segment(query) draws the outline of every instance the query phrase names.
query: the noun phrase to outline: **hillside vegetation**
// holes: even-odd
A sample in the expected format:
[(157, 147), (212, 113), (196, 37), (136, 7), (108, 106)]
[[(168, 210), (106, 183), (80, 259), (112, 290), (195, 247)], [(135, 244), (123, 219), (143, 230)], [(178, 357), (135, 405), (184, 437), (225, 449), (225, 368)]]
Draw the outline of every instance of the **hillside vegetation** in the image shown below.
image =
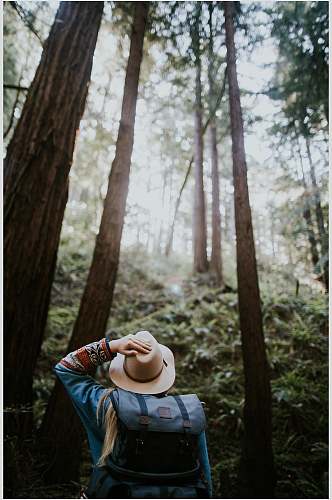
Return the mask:
[[(128, 254), (122, 261), (108, 333), (115, 337), (145, 329), (151, 331), (159, 341), (170, 347), (175, 354), (177, 373), (176, 382), (172, 391), (179, 393), (196, 393), (205, 404), (208, 423), (207, 433), (215, 496), (229, 498), (237, 498), (237, 481), (243, 428), (242, 415), (244, 400), (244, 386), (236, 292), (232, 290), (227, 292), (209, 287), (206, 279), (199, 282), (192, 279), (183, 280), (183, 272), (172, 276), (166, 274), (166, 268), (149, 270), (143, 259), (139, 267), (132, 266)], [(265, 337), (271, 369), (273, 404), (273, 442), (278, 479), (276, 498), (321, 498), (327, 496), (328, 480), (328, 363), (327, 299), (324, 295), (291, 296), (279, 294), (272, 296), (262, 295)], [(74, 255), (60, 261), (54, 286), (47, 332), (35, 379), (35, 417), (39, 424), (54, 381), (51, 368), (64, 355), (77, 309), (87, 267), (81, 256)], [(29, 489), (17, 493), (20, 498), (29, 493), (30, 498), (57, 496), (76, 497), (79, 488), (77, 484), (57, 486), (56, 491), (49, 487), (45, 490), (41, 477), (31, 467), (24, 472), (31, 476)], [(86, 484), (90, 471), (90, 459), (86, 448), (82, 465), (81, 484)], [(108, 385), (106, 365), (98, 374), (102, 382)]]

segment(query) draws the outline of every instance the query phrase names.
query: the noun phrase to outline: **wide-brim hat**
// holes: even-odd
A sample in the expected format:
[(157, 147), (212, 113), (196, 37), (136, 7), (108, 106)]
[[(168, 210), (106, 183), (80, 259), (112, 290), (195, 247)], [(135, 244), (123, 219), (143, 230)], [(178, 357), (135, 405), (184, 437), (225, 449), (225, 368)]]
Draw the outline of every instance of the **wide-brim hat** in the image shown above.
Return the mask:
[(147, 342), (151, 345), (151, 351), (147, 354), (140, 353), (133, 356), (128, 356), (118, 353), (110, 364), (109, 375), (113, 383), (122, 389), (142, 394), (157, 394), (165, 392), (171, 388), (175, 380), (175, 366), (173, 353), (169, 348), (157, 342), (157, 341), (149, 331), (141, 331), (132, 336), (140, 340)]

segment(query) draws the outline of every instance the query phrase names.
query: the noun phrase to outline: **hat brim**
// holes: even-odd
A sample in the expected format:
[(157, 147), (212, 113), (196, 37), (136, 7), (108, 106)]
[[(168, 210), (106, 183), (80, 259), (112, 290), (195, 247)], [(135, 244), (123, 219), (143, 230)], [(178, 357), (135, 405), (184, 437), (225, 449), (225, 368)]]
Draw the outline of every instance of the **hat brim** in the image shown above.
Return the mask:
[(170, 349), (160, 343), (159, 346), (162, 350), (163, 358), (168, 363), (166, 367), (164, 363), (160, 375), (153, 380), (148, 382), (138, 382), (132, 379), (125, 373), (123, 365), (124, 364), (125, 356), (118, 353), (111, 363), (109, 370), (109, 375), (112, 382), (117, 386), (122, 389), (142, 394), (157, 394), (165, 392), (173, 386), (175, 379), (175, 373), (174, 356)]

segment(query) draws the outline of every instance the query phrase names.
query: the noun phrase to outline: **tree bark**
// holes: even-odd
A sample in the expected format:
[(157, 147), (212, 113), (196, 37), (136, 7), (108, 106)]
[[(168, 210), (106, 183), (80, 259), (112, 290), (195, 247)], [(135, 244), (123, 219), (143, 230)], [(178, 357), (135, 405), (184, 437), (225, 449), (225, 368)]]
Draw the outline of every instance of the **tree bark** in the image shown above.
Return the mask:
[(253, 233), (247, 181), (247, 171), (244, 144), (243, 123), (236, 69), (236, 56), (234, 40), (234, 27), (233, 22), (234, 2), (224, 2), (229, 93), (231, 123), (234, 190), (238, 291), (240, 323), (245, 382), (244, 429), (244, 437), (240, 479), (245, 490), (240, 494), (247, 498), (273, 498), (275, 478), (272, 447), (271, 398), (270, 378), (264, 338)]
[(215, 281), (216, 285), (220, 287), (223, 285), (221, 248), (221, 225), (220, 202), (219, 176), (216, 125), (215, 115), (213, 112), (213, 102), (215, 93), (213, 75), (213, 45), (212, 18), (213, 6), (211, 2), (209, 5), (209, 25), (210, 29), (209, 44), (209, 69), (208, 73), (209, 87), (209, 113), (212, 117), (210, 123), (210, 137), (211, 159), (212, 198), (212, 245), (210, 269)]
[(216, 134), (216, 127), (214, 123), (210, 125), (210, 136), (211, 160), (212, 169), (211, 167), (212, 189), (212, 239), (211, 262), (211, 271), (214, 277), (216, 283), (220, 288), (223, 284), (222, 264), (221, 249), (221, 225), (220, 202), (219, 177), (218, 164), (218, 156)]
[(201, 8), (201, 4), (196, 7), (196, 14), (195, 29), (193, 35), (193, 43), (196, 61), (195, 62), (196, 71), (195, 90), (195, 113), (194, 117), (195, 121), (194, 150), (194, 201), (193, 224), (193, 236), (194, 272), (199, 273), (203, 273), (208, 271), (207, 249), (207, 238), (206, 215), (204, 186), (203, 175), (203, 144), (202, 121), (202, 116), (203, 112), (201, 94), (201, 65), (200, 50), (199, 27)]
[[(124, 89), (121, 117), (114, 160), (112, 164), (100, 227), (97, 237), (91, 267), (68, 349), (69, 353), (80, 346), (101, 338), (105, 333), (111, 306), (118, 266), (121, 240), (129, 182), (129, 178), (134, 136), (134, 129), (140, 68), (143, 52), (143, 43), (148, 11), (148, 2), (135, 2), (135, 12)], [(78, 479), (81, 445), (81, 438), (79, 420), (73, 407), (60, 382), (56, 382), (41, 428), (41, 435), (47, 447), (48, 455), (54, 457), (47, 473), (48, 482), (63, 482)]]
[(317, 223), (320, 242), (321, 248), (321, 256), (324, 284), (327, 293), (329, 289), (329, 267), (328, 244), (328, 236), (325, 229), (323, 212), (321, 205), (321, 200), (316, 178), (316, 174), (314, 165), (311, 154), (309, 138), (306, 136), (306, 147), (310, 168), (310, 175), (314, 193), (315, 206), (315, 210)]
[(77, 132), (84, 109), (90, 78), (94, 51), (103, 10), (103, 2), (73, 2), (61, 2), (47, 41), (35, 76), (30, 88), (19, 120), (10, 143), (4, 165), (4, 298), (4, 328), (5, 392), (4, 403), (7, 408), (6, 423), (10, 417), (15, 431), (22, 437), (30, 433), (32, 421), (32, 378), (45, 327), (63, 217), (68, 195), (68, 179)]

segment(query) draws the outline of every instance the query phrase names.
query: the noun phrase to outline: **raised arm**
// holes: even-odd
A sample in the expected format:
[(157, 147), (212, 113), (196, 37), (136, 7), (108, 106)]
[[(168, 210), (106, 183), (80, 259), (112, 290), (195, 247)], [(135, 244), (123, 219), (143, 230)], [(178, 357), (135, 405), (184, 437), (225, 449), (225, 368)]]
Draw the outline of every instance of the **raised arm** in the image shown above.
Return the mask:
[(94, 371), (97, 366), (113, 359), (117, 352), (111, 350), (110, 343), (105, 337), (104, 339), (86, 345), (70, 353), (62, 359), (55, 367), (56, 373), (58, 369), (66, 368), (79, 374), (88, 374)]
[(141, 353), (148, 353), (151, 348), (148, 344), (132, 337), (130, 334), (120, 339), (110, 341), (105, 338), (100, 340), (86, 345), (70, 353), (61, 360), (55, 367), (55, 372), (65, 387), (76, 407), (84, 405), (84, 410), (90, 417), (92, 411), (95, 413), (99, 399), (104, 389), (102, 385), (98, 383), (90, 376), (95, 370), (97, 366), (112, 360), (115, 355), (119, 353), (131, 356)]
[(56, 370), (63, 367), (75, 372), (88, 374), (94, 371), (97, 366), (111, 360), (119, 353), (129, 356), (135, 355), (139, 353), (147, 353), (151, 350), (151, 346), (146, 342), (137, 339), (130, 335), (128, 335), (117, 340), (109, 340), (105, 338), (101, 340), (86, 345), (70, 353), (61, 360), (55, 367)]
[(99, 428), (96, 415), (99, 400), (106, 388), (99, 383), (91, 376), (94, 372), (97, 366), (112, 360), (116, 353), (112, 351), (108, 339), (105, 338), (100, 340), (86, 345), (70, 353), (58, 362), (54, 368), (55, 373), (65, 388), (81, 420), (87, 431), (92, 429), (97, 433)]
[(118, 353), (129, 355), (134, 355), (140, 352), (144, 353), (149, 352), (150, 347), (128, 335), (120, 339), (110, 341), (105, 338), (100, 340), (86, 345), (70, 353), (58, 362), (54, 369), (57, 376), (64, 386), (87, 432), (94, 463), (98, 460), (100, 453), (100, 449), (95, 447), (94, 443), (98, 442), (101, 443), (103, 439), (102, 420), (97, 420), (97, 413), (98, 403), (106, 388), (91, 377), (97, 366), (112, 360), (114, 356)]

